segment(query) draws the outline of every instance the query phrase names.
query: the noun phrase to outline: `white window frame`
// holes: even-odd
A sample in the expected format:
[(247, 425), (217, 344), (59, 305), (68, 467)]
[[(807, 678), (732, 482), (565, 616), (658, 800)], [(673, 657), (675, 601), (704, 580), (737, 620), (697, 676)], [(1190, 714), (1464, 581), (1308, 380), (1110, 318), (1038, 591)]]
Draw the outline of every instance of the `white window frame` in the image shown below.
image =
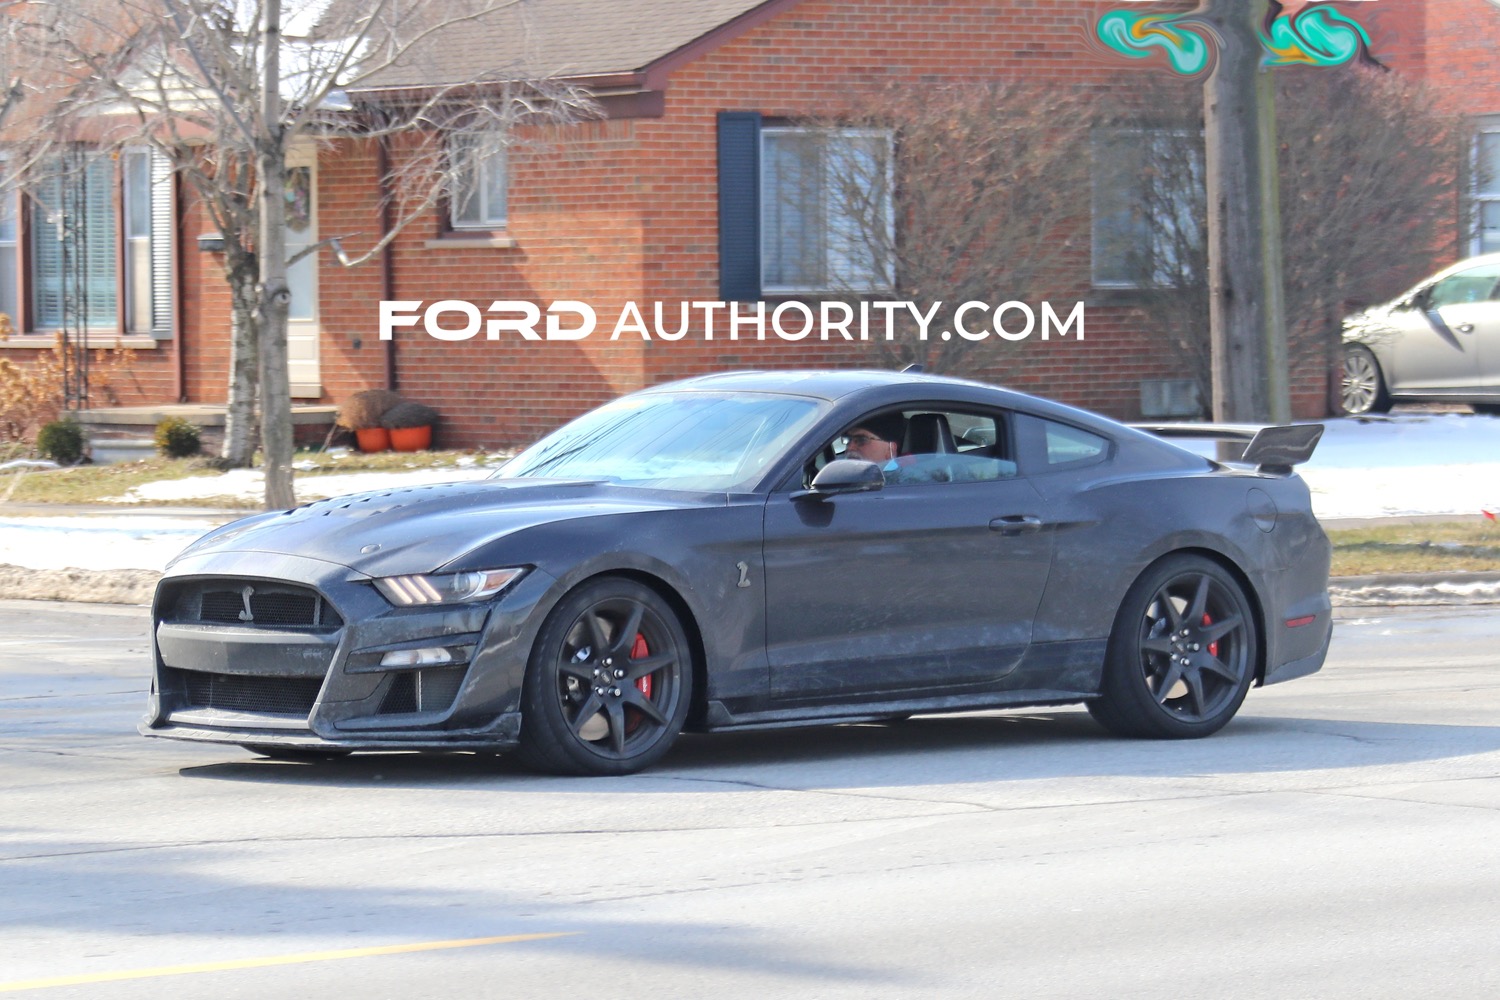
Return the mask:
[[(761, 129), (761, 172), (758, 198), (761, 210), (761, 285), (764, 294), (812, 294), (834, 292), (872, 293), (889, 291), (894, 284), (890, 261), (875, 260), (878, 249), (870, 251), (865, 262), (854, 261), (848, 250), (836, 247), (834, 228), (828, 219), (816, 220), (820, 242), (814, 249), (820, 258), (820, 280), (796, 282), (772, 281), (773, 245), (782, 236), (769, 223), (772, 193), (768, 191), (767, 177), (773, 163), (768, 144), (785, 135), (815, 135), (831, 139), (863, 140), (874, 139), (884, 141), (884, 170), (882, 198), (887, 247), (894, 247), (895, 225), (892, 193), (894, 189), (894, 135), (888, 130), (861, 128), (817, 128), (802, 126), (766, 126)], [(829, 193), (834, 179), (826, 173), (827, 158), (820, 157), (818, 166), (826, 172), (818, 182), (825, 199), (817, 208), (826, 214), (833, 198)], [(847, 280), (841, 281), (834, 276), (834, 257), (846, 263)], [(862, 273), (854, 274), (851, 269), (862, 265)]]
[[(509, 208), (509, 160), (507, 143), (500, 133), (456, 133), (449, 138), (449, 154), (453, 164), (452, 185), (449, 202), (449, 223), (452, 230), (503, 230), (508, 224)], [(471, 218), (461, 218), (461, 212), (477, 202), (477, 209)]]
[[(1500, 225), (1494, 226), (1495, 238), (1487, 243), (1485, 239), (1484, 208), (1488, 205), (1495, 205), (1494, 212), (1500, 213), (1500, 116), (1481, 117), (1475, 134), (1471, 151), (1471, 224), (1470, 255), (1500, 251)], [(1496, 167), (1493, 176), (1486, 176), (1482, 147), (1486, 136), (1492, 137), (1497, 146)]]

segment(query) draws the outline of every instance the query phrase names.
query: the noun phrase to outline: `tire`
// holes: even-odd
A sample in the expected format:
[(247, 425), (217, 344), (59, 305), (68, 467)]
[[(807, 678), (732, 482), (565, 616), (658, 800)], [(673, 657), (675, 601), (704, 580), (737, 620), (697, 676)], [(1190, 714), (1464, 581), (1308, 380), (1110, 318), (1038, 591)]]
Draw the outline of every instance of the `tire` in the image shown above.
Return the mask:
[(241, 744), (242, 748), (258, 755), (272, 760), (310, 763), (338, 759), (349, 755), (353, 751), (332, 749), (328, 750), (256, 744)]
[(1360, 344), (1345, 344), (1340, 389), (1340, 401), (1345, 414), (1356, 416), (1369, 413), (1385, 413), (1391, 408), (1392, 402), (1378, 362), (1368, 347)]
[(621, 775), (640, 771), (667, 754), (682, 729), (691, 702), (693, 670), (689, 642), (679, 619), (659, 593), (639, 583), (618, 577), (603, 577), (583, 585), (566, 596), (546, 618), (530, 657), (524, 684), (519, 756), (525, 766), (548, 773), (574, 775)]
[(1200, 556), (1178, 554), (1166, 557), (1147, 569), (1129, 589), (1117, 614), (1108, 645), (1101, 694), (1086, 706), (1097, 721), (1118, 735), (1153, 738), (1198, 738), (1217, 732), (1237, 713), (1255, 676), (1259, 639), (1255, 616), (1240, 584), (1220, 565)]

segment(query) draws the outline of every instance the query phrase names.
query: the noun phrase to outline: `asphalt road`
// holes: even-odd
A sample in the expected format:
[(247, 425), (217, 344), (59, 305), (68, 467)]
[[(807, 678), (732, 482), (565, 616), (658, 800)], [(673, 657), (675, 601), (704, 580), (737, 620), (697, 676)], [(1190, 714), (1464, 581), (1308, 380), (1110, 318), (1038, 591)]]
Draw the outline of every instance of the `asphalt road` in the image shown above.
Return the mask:
[(528, 776), (504, 758), (376, 756), (313, 765), (264, 762), (240, 751), (142, 739), (133, 733), (146, 685), (147, 622), (140, 608), (0, 602), (0, 992), (42, 997), (713, 997), (1476, 997), (1500, 995), (1500, 616), (1489, 608), (1343, 612), (1329, 665), (1317, 676), (1252, 693), (1239, 719), (1214, 739), (1181, 744), (1107, 739), (1080, 710), (920, 719), (901, 724), (687, 738), (659, 769), (627, 779), (567, 780)]

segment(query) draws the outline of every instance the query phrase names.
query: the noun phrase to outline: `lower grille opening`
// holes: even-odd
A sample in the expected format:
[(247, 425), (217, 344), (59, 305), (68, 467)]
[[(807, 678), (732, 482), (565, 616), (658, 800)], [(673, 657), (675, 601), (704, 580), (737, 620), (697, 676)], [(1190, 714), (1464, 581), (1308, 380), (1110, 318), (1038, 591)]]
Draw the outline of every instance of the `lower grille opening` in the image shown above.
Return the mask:
[(291, 678), (218, 674), (193, 671), (174, 671), (180, 680), (186, 708), (204, 708), (242, 712), (306, 717), (311, 711), (322, 686), (322, 678)]
[(442, 712), (451, 707), (466, 673), (466, 667), (401, 672), (396, 675), (381, 704), (379, 714), (403, 714), (421, 712)]

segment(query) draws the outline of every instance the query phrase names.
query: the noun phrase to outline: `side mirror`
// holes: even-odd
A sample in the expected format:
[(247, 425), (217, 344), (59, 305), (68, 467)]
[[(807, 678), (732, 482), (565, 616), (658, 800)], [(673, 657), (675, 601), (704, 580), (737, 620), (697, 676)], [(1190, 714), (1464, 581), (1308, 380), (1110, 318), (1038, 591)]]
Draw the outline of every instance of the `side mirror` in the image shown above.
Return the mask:
[(818, 472), (809, 488), (792, 494), (792, 500), (811, 499), (821, 500), (840, 495), (881, 490), (884, 485), (884, 477), (879, 466), (872, 462), (850, 459), (841, 459), (829, 463)]

